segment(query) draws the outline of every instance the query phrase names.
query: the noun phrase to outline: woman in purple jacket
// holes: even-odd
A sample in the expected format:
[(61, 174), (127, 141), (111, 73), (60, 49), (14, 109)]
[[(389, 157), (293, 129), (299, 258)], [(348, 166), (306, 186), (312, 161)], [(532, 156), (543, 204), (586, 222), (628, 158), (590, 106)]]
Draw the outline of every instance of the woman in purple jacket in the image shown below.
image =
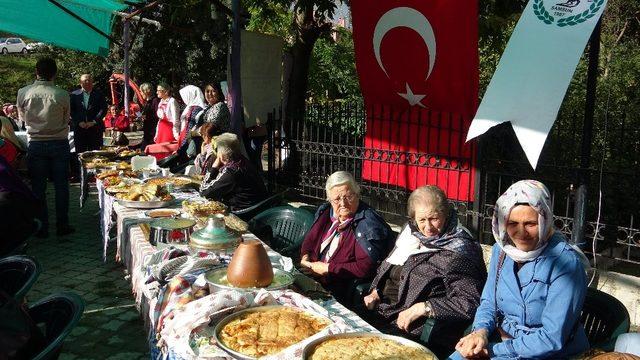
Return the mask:
[(301, 265), (304, 272), (318, 279), (340, 301), (345, 301), (349, 286), (354, 279), (367, 279), (373, 276), (378, 265), (386, 256), (391, 246), (391, 229), (376, 211), (359, 199), (360, 189), (350, 173), (343, 171), (334, 172), (328, 179), (325, 186), (328, 202), (318, 209), (314, 223), (305, 238), (301, 248)]

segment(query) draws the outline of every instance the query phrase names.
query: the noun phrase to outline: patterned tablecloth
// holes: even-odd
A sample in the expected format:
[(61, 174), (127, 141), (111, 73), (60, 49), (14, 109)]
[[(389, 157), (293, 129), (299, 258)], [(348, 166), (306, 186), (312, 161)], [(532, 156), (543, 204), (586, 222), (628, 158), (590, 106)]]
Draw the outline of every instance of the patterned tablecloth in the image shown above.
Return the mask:
[[(213, 346), (208, 347), (206, 357), (196, 356), (190, 346), (192, 342), (191, 332), (199, 330), (208, 324), (213, 325), (226, 314), (247, 307), (276, 303), (296, 306), (328, 317), (335, 323), (321, 334), (358, 331), (378, 332), (377, 330), (331, 297), (314, 295), (325, 293), (320, 284), (300, 273), (295, 268), (291, 271), (295, 276), (295, 287), (300, 293), (291, 290), (277, 291), (264, 291), (249, 293), (230, 290), (217, 292), (197, 299), (192, 295), (199, 286), (203, 288), (203, 275), (197, 276), (198, 272), (177, 275), (166, 283), (158, 282), (153, 276), (159, 265), (166, 262), (170, 255), (180, 251), (173, 248), (157, 249), (148, 242), (144, 233), (137, 224), (149, 220), (144, 217), (144, 210), (126, 208), (113, 201), (112, 197), (104, 193), (104, 188), (98, 185), (103, 227), (103, 237), (106, 249), (109, 229), (116, 223), (117, 259), (125, 264), (129, 275), (138, 308), (142, 314), (149, 334), (152, 354), (162, 354), (165, 358), (176, 359), (219, 358), (232, 358), (220, 348)], [(291, 267), (291, 262), (264, 244), (272, 263), (275, 267), (286, 268)], [(309, 340), (291, 347), (273, 358), (282, 359), (294, 359), (300, 357), (303, 347)], [(206, 259), (190, 256), (188, 260), (192, 262), (226, 263), (230, 257), (223, 255), (209, 255)], [(252, 233), (245, 233), (242, 238), (258, 240)], [(178, 195), (179, 199), (198, 196), (192, 193)], [(302, 294), (309, 294), (314, 300)], [(174, 207), (179, 207), (180, 199)]]

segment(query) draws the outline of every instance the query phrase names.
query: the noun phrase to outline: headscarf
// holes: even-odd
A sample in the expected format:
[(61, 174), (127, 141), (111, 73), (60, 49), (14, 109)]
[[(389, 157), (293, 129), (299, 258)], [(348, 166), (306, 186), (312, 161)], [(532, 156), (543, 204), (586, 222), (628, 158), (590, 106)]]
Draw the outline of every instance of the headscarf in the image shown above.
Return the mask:
[[(552, 234), (551, 230), (553, 226), (553, 214), (551, 208), (551, 202), (549, 190), (541, 182), (534, 180), (523, 180), (515, 183), (508, 188), (498, 199), (495, 206), (492, 223), (492, 230), (496, 242), (509, 257), (516, 262), (525, 262), (533, 260), (540, 255), (547, 245), (548, 241)], [(538, 221), (539, 239), (534, 250), (528, 251), (523, 251), (516, 248), (512, 243), (508, 236), (506, 228), (512, 209), (519, 204), (526, 204), (532, 207), (538, 214)]]
[(472, 261), (477, 261), (482, 258), (482, 251), (479, 242), (474, 239), (466, 228), (459, 224), (456, 211), (452, 209), (447, 218), (444, 227), (440, 234), (428, 237), (421, 233), (414, 223), (410, 222), (404, 227), (399, 236), (394, 249), (386, 261), (395, 265), (403, 265), (410, 256), (421, 253), (445, 250), (456, 252), (468, 258)]
[(181, 115), (184, 122), (184, 118), (187, 114), (189, 109), (193, 106), (197, 106), (204, 109), (206, 105), (205, 99), (201, 89), (193, 85), (188, 85), (179, 90), (180, 95), (186, 106)]

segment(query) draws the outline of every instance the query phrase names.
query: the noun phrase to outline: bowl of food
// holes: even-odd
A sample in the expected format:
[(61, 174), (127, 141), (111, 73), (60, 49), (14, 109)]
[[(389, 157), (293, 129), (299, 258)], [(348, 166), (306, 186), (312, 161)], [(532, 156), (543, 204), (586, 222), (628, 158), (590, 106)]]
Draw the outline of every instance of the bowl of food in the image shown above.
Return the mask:
[(184, 200), (182, 203), (182, 207), (184, 212), (189, 215), (196, 218), (206, 218), (218, 214), (223, 214), (227, 211), (227, 207), (223, 203), (215, 201), (201, 200)]
[(436, 355), (424, 346), (403, 337), (388, 335), (380, 333), (362, 332), (356, 332), (352, 333), (348, 333), (328, 335), (314, 340), (305, 346), (303, 353), (303, 359), (308, 360), (327, 360), (350, 359), (373, 360), (399, 359), (414, 360), (437, 360)]
[(328, 318), (295, 307), (278, 305), (272, 305), (250, 308), (234, 313), (226, 317), (217, 324), (214, 330), (214, 339), (219, 346), (234, 357), (241, 359), (254, 359), (264, 356), (276, 354), (290, 346), (298, 343), (320, 332), (333, 323)]

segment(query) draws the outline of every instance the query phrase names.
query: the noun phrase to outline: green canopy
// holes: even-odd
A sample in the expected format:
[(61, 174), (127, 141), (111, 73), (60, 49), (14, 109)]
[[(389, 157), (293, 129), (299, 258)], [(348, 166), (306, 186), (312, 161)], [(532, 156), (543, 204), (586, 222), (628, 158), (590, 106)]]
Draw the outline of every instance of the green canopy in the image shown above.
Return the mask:
[[(115, 18), (114, 11), (123, 11), (127, 6), (122, 1), (114, 0), (3, 0), (0, 12), (0, 30), (16, 34), (47, 43), (66, 48), (79, 50), (103, 56), (108, 55), (111, 30)], [(144, 0), (136, 0), (132, 2), (141, 2)]]

